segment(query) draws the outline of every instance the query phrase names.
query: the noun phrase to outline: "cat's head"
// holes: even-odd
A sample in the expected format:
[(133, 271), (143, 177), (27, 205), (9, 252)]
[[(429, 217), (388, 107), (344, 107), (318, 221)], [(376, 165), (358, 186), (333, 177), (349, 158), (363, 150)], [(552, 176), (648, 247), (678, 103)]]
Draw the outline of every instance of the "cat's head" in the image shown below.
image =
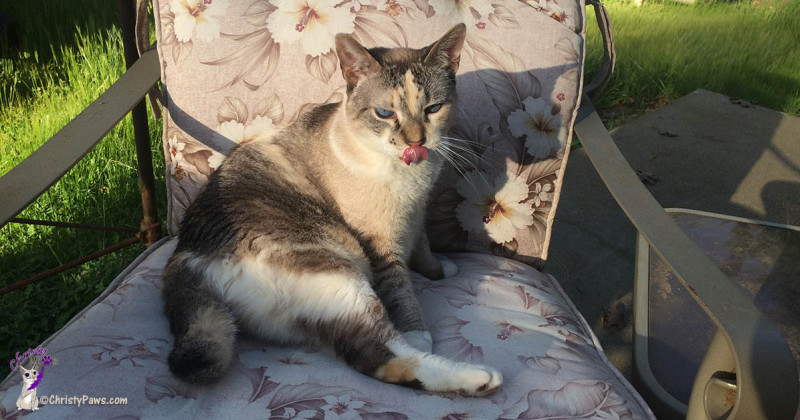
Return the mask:
[(19, 365), (19, 370), (22, 377), (24, 383), (28, 385), (34, 382), (36, 378), (38, 373), (38, 369), (39, 369), (37, 365), (32, 366), (30, 369), (26, 369), (23, 365)]
[[(350, 129), (356, 140), (372, 150), (401, 161), (405, 158), (405, 164), (421, 162), (420, 152), (427, 154), (428, 149), (435, 150), (441, 146), (441, 137), (452, 125), (456, 111), (455, 104), (456, 98), (455, 75), (458, 68), (466, 31), (465, 24), (458, 24), (432, 44), (421, 49), (397, 48), (374, 48), (367, 50), (349, 35), (339, 34), (336, 38), (336, 48), (343, 76), (347, 83), (347, 100), (345, 105)], [(409, 150), (414, 152), (409, 159)]]

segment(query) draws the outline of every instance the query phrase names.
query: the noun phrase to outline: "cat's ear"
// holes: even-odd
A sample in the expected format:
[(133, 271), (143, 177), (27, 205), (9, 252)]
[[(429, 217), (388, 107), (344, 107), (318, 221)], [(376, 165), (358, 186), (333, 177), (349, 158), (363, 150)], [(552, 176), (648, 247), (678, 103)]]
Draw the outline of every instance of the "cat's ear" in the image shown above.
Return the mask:
[(347, 34), (340, 33), (335, 36), (335, 46), (343, 76), (347, 83), (348, 90), (352, 89), (361, 81), (380, 71), (382, 66), (372, 57), (368, 51), (351, 36)]
[(423, 64), (443, 67), (448, 69), (454, 74), (457, 72), (460, 62), (462, 48), (466, 37), (466, 25), (461, 23), (454, 26), (437, 41), (428, 48), (429, 50), (423, 62)]

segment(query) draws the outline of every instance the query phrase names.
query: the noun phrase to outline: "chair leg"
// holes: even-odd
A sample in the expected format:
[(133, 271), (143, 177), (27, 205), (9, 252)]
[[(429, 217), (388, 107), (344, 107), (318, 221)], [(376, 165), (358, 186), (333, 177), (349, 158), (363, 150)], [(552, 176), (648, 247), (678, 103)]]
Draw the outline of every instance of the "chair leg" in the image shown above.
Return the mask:
[[(140, 226), (139, 237), (144, 246), (149, 247), (161, 237), (161, 226), (157, 213), (154, 183), (154, 174), (148, 124), (144, 99), (131, 110), (136, 150), (138, 174), (142, 202), (143, 216)], [(118, 6), (120, 15), (123, 44), (126, 64), (129, 69), (138, 58), (135, 36), (135, 5), (133, 0), (118, 0)]]

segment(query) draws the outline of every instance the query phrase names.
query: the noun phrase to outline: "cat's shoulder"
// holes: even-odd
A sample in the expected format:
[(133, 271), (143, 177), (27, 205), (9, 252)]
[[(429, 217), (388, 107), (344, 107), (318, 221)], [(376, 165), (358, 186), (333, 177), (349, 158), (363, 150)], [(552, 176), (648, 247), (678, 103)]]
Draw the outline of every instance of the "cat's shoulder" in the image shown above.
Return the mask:
[(318, 105), (314, 105), (310, 107), (301, 114), (293, 125), (300, 130), (310, 130), (317, 129), (326, 125), (330, 120), (342, 104), (341, 102), (335, 102)]

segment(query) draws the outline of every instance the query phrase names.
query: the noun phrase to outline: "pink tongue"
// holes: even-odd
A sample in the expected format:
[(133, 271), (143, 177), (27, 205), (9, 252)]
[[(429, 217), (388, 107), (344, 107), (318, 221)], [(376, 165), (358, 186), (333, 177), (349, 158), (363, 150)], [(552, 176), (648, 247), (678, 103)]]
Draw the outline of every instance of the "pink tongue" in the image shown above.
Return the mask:
[(423, 146), (412, 146), (404, 149), (402, 160), (409, 166), (412, 162), (417, 163), (428, 158), (428, 150)]

